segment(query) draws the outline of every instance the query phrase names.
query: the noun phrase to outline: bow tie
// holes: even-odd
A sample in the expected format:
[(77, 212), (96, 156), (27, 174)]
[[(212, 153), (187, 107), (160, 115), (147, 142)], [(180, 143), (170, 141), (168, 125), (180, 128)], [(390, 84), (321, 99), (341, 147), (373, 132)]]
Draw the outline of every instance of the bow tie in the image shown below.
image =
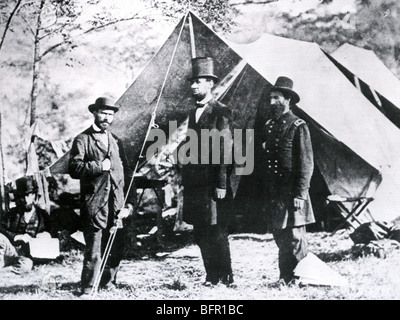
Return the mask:
[(203, 103), (202, 103), (197, 102), (196, 104), (196, 108), (202, 108), (206, 105)]

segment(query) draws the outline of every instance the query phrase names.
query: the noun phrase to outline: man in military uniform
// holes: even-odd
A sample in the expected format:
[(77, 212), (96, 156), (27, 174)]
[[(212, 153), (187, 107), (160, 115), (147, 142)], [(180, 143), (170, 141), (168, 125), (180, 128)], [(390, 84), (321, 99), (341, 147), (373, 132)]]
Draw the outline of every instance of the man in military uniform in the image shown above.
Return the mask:
[[(122, 208), (124, 201), (124, 195), (127, 191), (132, 175), (132, 171), (129, 166), (123, 149), (122, 142), (108, 130), (114, 119), (114, 115), (119, 109), (108, 97), (99, 97), (94, 104), (89, 105), (88, 109), (94, 116), (94, 124), (81, 133), (75, 138), (70, 152), (69, 171), (72, 178), (80, 179), (81, 203), (80, 217), (86, 244), (81, 279), (82, 295), (90, 295), (98, 272), (100, 268), (102, 256), (111, 232), (115, 232), (115, 223), (127, 217), (132, 211), (135, 198), (135, 191), (131, 187), (126, 203), (126, 208)], [(106, 267), (102, 276), (100, 286), (107, 289), (115, 288), (116, 278), (120, 262), (123, 256), (123, 251), (125, 240), (123, 230), (116, 234), (115, 240), (108, 258)]]
[[(196, 242), (200, 248), (206, 273), (206, 280), (204, 284), (208, 286), (216, 285), (221, 282), (229, 287), (233, 282), (233, 277), (228, 236), (228, 227), (232, 211), (232, 191), (229, 178), (230, 166), (224, 163), (224, 156), (232, 152), (232, 145), (228, 146), (222, 140), (219, 147), (220, 157), (218, 164), (212, 164), (212, 153), (216, 151), (215, 142), (212, 138), (212, 144), (207, 145), (210, 157), (209, 164), (203, 164), (200, 149), (202, 153), (205, 148), (199, 146), (196, 163), (185, 164), (182, 169), (183, 199), (183, 219), (188, 223), (192, 224)], [(192, 93), (197, 102), (196, 105), (197, 109), (190, 112), (188, 128), (195, 131), (200, 140), (202, 130), (216, 130), (220, 133), (224, 132), (231, 136), (231, 112), (227, 107), (213, 98), (212, 89), (218, 78), (214, 73), (214, 64), (212, 59), (207, 57), (200, 57), (192, 60), (193, 73), (190, 79)], [(202, 139), (200, 144), (209, 143), (209, 139)]]
[(43, 236), (51, 237), (49, 233), (50, 228), (49, 221), (49, 216), (46, 211), (35, 205), (35, 201), (38, 189), (36, 181), (30, 176), (16, 179), (16, 206), (8, 211), (4, 216), (1, 222), (0, 229), (0, 268), (12, 266), (12, 270), (16, 273), (22, 273), (29, 272), (33, 266), (33, 262), (31, 258), (29, 244), (32, 238)]
[(265, 167), (264, 180), (266, 203), (266, 210), (269, 226), (279, 250), (280, 282), (287, 284), (294, 280), (294, 270), (298, 262), (307, 255), (306, 225), (315, 222), (313, 211), (308, 192), (313, 171), (313, 153), (309, 130), (306, 122), (292, 113), (291, 106), (300, 101), (298, 94), (293, 89), (293, 81), (286, 77), (279, 77), (274, 85), (270, 90), (268, 95), (269, 101), (269, 117), (264, 126), (263, 138), (264, 160)]

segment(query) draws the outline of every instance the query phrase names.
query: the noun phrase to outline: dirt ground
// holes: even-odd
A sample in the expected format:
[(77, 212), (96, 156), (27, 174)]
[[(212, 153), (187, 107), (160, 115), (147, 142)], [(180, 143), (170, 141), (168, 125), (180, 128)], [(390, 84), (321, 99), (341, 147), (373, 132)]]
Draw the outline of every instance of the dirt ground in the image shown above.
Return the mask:
[[(278, 278), (277, 248), (270, 234), (234, 234), (230, 236), (230, 242), (235, 282), (236, 287), (228, 288), (221, 284), (211, 288), (203, 286), (204, 278), (204, 270), (198, 247), (190, 241), (172, 250), (166, 247), (140, 257), (123, 260), (118, 279), (117, 289), (111, 292), (101, 291), (93, 298), (100, 300), (344, 300), (400, 300), (400, 278), (398, 274), (400, 267), (400, 248), (392, 243), (388, 244), (383, 255), (361, 255), (354, 250), (354, 245), (347, 231), (343, 230), (332, 236), (324, 232), (308, 233), (310, 251), (316, 255), (332, 269), (348, 280), (348, 286), (321, 286), (309, 285), (279, 288), (275, 285)], [(59, 261), (36, 265), (29, 274), (15, 276), (8, 267), (0, 271), (0, 300), (79, 300), (79, 281), (82, 264), (82, 250), (74, 249), (63, 253)]]

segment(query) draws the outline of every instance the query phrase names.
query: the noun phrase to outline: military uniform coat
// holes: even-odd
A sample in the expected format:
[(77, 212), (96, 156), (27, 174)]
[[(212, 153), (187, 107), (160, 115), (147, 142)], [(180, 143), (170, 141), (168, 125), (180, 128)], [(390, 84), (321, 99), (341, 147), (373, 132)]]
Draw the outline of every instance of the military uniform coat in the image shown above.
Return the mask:
[[(80, 179), (81, 197), (81, 220), (84, 226), (92, 226), (101, 229), (106, 229), (108, 222), (108, 216), (111, 204), (112, 213), (115, 219), (117, 212), (123, 207), (125, 186), (128, 186), (132, 173), (126, 159), (121, 141), (116, 136), (109, 132), (104, 134), (108, 134), (108, 148), (101, 141), (100, 136), (102, 133), (96, 132), (92, 126), (75, 138), (71, 149), (69, 165), (69, 172), (72, 178)], [(111, 162), (111, 170), (107, 172), (102, 171), (102, 162), (108, 157)], [(131, 191), (126, 203), (134, 203), (134, 195)]]
[[(229, 222), (232, 209), (231, 205), (232, 195), (232, 190), (229, 177), (232, 165), (224, 163), (224, 155), (232, 154), (231, 117), (231, 112), (226, 106), (212, 98), (208, 103), (198, 122), (195, 122), (195, 111), (190, 114), (188, 128), (193, 130), (197, 133), (198, 141), (198, 164), (190, 164), (183, 165), (182, 172), (182, 184), (184, 187), (183, 219), (190, 224), (206, 225), (225, 224)], [(204, 140), (200, 141), (202, 128), (210, 130), (215, 129), (220, 132), (224, 132), (230, 135), (231, 140), (225, 145), (223, 139), (221, 139), (220, 148), (220, 158), (218, 164), (212, 164), (212, 155), (213, 151), (211, 138), (209, 142), (209, 164), (204, 164), (201, 159), (202, 149), (201, 145), (208, 142)], [(227, 195), (224, 199), (215, 201), (215, 188), (227, 189)], [(188, 143), (188, 136), (185, 142)], [(181, 148), (185, 148), (184, 144)]]
[[(301, 119), (289, 111), (277, 120), (268, 120), (264, 126), (263, 139), (265, 143), (264, 154), (264, 182), (265, 194), (267, 202), (267, 212), (269, 224), (272, 229), (283, 229), (287, 227), (293, 227), (305, 225), (315, 222), (313, 211), (308, 191), (309, 189), (314, 166), (312, 145), (309, 130), (307, 124)], [(295, 210), (294, 205), (294, 198), (305, 199), (304, 209)]]

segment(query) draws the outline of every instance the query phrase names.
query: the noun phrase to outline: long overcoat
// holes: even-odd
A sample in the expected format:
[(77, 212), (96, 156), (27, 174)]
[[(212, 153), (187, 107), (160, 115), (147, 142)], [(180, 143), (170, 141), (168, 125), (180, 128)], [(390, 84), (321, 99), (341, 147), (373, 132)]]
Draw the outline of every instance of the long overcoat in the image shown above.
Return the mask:
[[(81, 197), (81, 219), (83, 226), (92, 226), (101, 229), (107, 228), (109, 211), (115, 218), (118, 212), (123, 207), (125, 187), (129, 184), (132, 173), (127, 161), (125, 155), (122, 143), (114, 134), (108, 131), (108, 148), (101, 141), (100, 134), (91, 126), (80, 134), (75, 138), (71, 149), (69, 165), (69, 171), (71, 178), (80, 179)], [(102, 162), (108, 157), (111, 162), (111, 171), (102, 171)], [(131, 189), (126, 203), (134, 203), (134, 195)]]
[[(315, 222), (312, 206), (309, 195), (309, 189), (314, 167), (313, 152), (309, 130), (306, 122), (289, 111), (277, 120), (268, 120), (265, 124), (263, 129), (264, 141), (264, 183), (266, 202), (266, 207), (269, 225), (273, 229), (283, 229), (287, 227), (292, 227), (306, 225)], [(294, 198), (299, 198), (305, 200), (305, 204), (303, 209), (294, 209)]]
[[(183, 219), (187, 222), (196, 225), (204, 225), (227, 224), (231, 220), (232, 212), (232, 190), (229, 177), (233, 166), (225, 159), (229, 159), (232, 155), (232, 133), (231, 131), (232, 119), (230, 108), (213, 99), (207, 103), (207, 106), (196, 124), (195, 119), (195, 111), (189, 114), (189, 118), (188, 129), (192, 130), (195, 136), (188, 135), (184, 145), (181, 147), (185, 148), (190, 139), (197, 139), (198, 149), (194, 150), (193, 149), (187, 150), (187, 155), (192, 152), (197, 152), (196, 157), (196, 163), (189, 163), (182, 166), (182, 184), (184, 188), (183, 195)], [(213, 129), (224, 137), (218, 147), (215, 140), (202, 138), (202, 130), (212, 132)], [(227, 194), (225, 198), (216, 200), (215, 193), (216, 188), (226, 189)], [(219, 157), (218, 162), (213, 164), (212, 158), (212, 154), (219, 151)], [(208, 165), (206, 162), (205, 152), (208, 152)]]

